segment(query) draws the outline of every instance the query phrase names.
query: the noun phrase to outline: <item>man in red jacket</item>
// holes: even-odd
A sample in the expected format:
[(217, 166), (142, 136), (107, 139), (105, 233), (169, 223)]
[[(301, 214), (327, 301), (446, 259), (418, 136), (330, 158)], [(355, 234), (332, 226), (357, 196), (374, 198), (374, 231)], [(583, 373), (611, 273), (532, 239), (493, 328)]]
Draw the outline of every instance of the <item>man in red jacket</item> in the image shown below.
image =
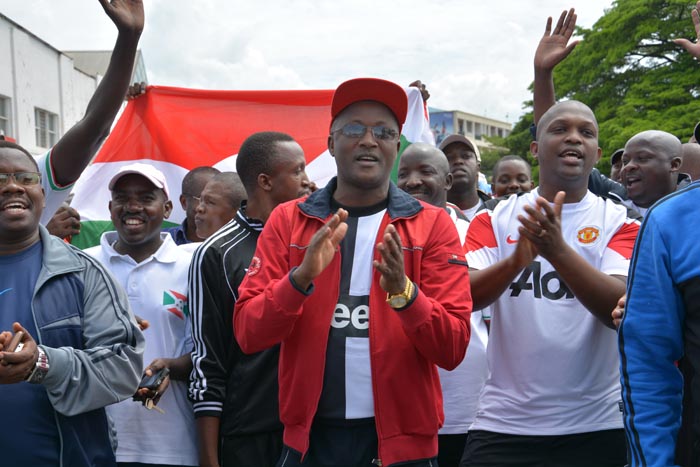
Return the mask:
[(328, 147), (337, 164), (337, 178), (307, 198), (283, 204), (273, 211), (262, 233), (234, 311), (234, 332), (243, 352), (255, 352), (281, 342), (279, 378), (281, 419), (284, 425), (284, 449), (278, 466), (309, 466), (436, 465), (437, 432), (443, 421), (441, 392), (436, 365), (451, 370), (463, 360), (469, 337), (471, 303), (466, 262), (452, 221), (444, 210), (419, 202), (390, 183), (390, 173), (398, 154), (400, 130), (408, 109), (405, 91), (394, 83), (376, 79), (356, 79), (341, 84), (334, 94)]

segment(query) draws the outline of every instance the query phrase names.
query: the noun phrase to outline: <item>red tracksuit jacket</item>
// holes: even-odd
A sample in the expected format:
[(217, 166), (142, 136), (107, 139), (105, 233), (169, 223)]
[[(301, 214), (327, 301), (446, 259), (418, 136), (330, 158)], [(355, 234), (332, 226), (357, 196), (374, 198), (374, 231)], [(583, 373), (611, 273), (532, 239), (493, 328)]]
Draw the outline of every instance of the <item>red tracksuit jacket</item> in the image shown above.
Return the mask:
[[(387, 211), (379, 229), (378, 242), (389, 222), (395, 226), (403, 242), (405, 272), (418, 288), (417, 299), (402, 311), (396, 311), (386, 304), (386, 292), (379, 286), (380, 274), (374, 270), (369, 300), (370, 316), (369, 339), (376, 427), (378, 435), (379, 455), (384, 465), (433, 457), (437, 454), (437, 432), (443, 421), (441, 388), (435, 364), (447, 369), (455, 368), (464, 357), (470, 334), (469, 320), (472, 306), (467, 266), (454, 224), (445, 210), (419, 202), (391, 184)], [(339, 296), (341, 259), (339, 253), (315, 281), (311, 293), (303, 293), (290, 281), (290, 271), (301, 263), (312, 235), (331, 217), (330, 200), (336, 185), (333, 179), (327, 187), (314, 193), (307, 200), (287, 202), (273, 211), (264, 228), (246, 278), (241, 285), (234, 313), (234, 333), (244, 352), (257, 352), (281, 342), (279, 377), (281, 422), (285, 425), (284, 444), (304, 454), (307, 450), (311, 426), (322, 390), (326, 351), (331, 319)], [(376, 251), (374, 259), (382, 259)]]

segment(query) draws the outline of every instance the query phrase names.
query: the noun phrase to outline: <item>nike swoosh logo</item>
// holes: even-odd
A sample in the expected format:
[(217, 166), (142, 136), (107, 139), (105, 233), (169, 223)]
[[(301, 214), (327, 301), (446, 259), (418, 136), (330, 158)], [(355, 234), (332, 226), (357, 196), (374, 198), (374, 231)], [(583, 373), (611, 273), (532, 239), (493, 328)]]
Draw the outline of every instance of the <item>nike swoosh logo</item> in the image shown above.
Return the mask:
[(506, 242), (509, 244), (514, 244), (518, 242), (518, 239), (512, 239), (511, 235), (509, 234), (506, 238)]
[(2, 295), (12, 290), (12, 288), (7, 288), (7, 289), (0, 291), (0, 295)]

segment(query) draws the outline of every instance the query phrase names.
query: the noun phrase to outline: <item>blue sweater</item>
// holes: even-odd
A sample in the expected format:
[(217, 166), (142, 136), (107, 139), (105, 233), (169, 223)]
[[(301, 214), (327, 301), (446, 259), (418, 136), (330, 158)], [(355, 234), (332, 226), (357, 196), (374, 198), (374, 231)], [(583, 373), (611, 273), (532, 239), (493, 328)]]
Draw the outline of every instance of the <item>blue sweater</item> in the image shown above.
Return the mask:
[[(631, 466), (668, 466), (674, 464), (675, 445), (680, 424), (683, 380), (676, 363), (684, 354), (696, 369), (700, 363), (700, 241), (698, 234), (700, 230), (700, 182), (696, 182), (662, 199), (649, 210), (642, 225), (635, 246), (628, 281), (626, 311), (619, 331), (620, 369), (624, 410), (624, 422), (629, 445), (629, 461)], [(693, 393), (693, 400), (700, 401), (700, 394)]]

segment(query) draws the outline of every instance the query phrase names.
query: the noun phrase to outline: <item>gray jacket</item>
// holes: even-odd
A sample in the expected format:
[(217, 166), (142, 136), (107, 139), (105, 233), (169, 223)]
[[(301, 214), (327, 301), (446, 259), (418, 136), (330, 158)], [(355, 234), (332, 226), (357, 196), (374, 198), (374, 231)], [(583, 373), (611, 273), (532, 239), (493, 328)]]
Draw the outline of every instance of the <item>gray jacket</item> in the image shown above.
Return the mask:
[[(44, 226), (39, 226), (43, 248), (42, 268), (35, 287), (32, 309), (39, 335), (34, 337), (49, 357), (50, 368), (43, 382), (53, 407), (59, 412), (68, 416), (75, 415), (121, 401), (133, 395), (142, 375), (145, 340), (129, 307), (127, 296), (121, 287), (100, 263), (83, 252), (48, 234)], [(46, 314), (39, 308), (44, 300), (56, 298), (48, 302), (54, 308), (70, 299), (64, 294), (57, 295), (52, 292), (62, 292), (56, 285), (55, 277), (67, 274), (74, 276), (83, 286), (83, 302), (78, 310), (66, 310), (64, 316), (59, 317), (52, 313), (54, 319), (44, 320)], [(56, 338), (54, 330), (72, 329), (80, 329), (82, 344), (74, 348), (70, 342), (59, 342), (54, 345), (48, 345)]]
[(132, 397), (142, 376), (145, 340), (129, 307), (127, 296), (121, 287), (100, 263), (82, 251), (49, 234), (43, 226), (39, 226), (43, 249), (42, 264), (32, 299), (32, 313), (37, 334), (34, 338), (47, 354), (50, 367), (42, 383), (55, 412), (46, 416), (55, 418), (60, 437), (61, 449), (56, 465), (74, 466), (91, 465), (114, 465), (114, 458), (104, 406)]

